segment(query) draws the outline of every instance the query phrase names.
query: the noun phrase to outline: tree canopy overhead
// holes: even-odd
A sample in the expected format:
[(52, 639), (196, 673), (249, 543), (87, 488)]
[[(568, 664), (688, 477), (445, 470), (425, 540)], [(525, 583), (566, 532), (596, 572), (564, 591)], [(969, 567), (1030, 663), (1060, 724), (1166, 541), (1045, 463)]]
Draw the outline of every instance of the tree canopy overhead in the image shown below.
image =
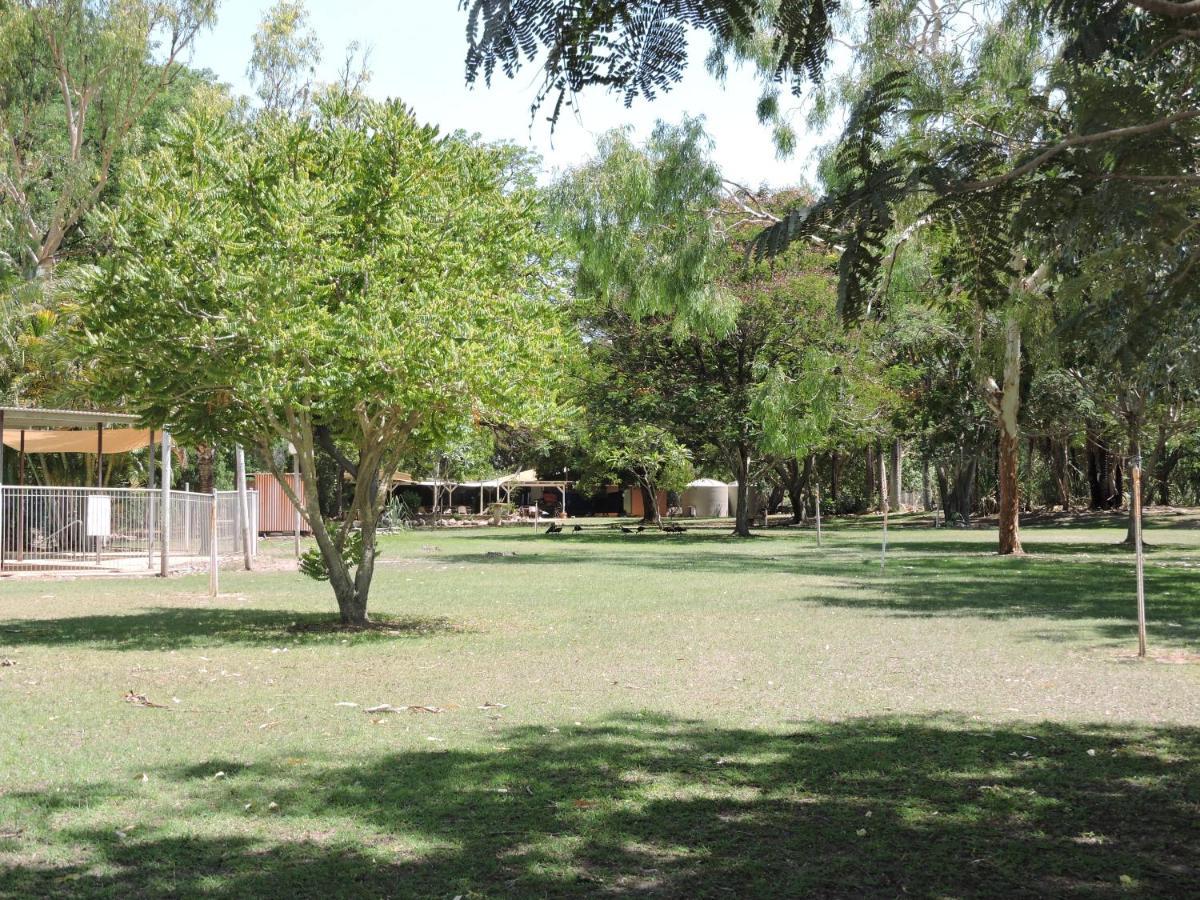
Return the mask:
[(569, 0), (460, 0), (460, 8), (468, 11), (467, 35), (469, 46), (466, 62), (468, 84), (482, 77), (489, 85), (497, 69), (511, 78), (526, 64), (542, 56), (542, 82), (532, 107), (535, 111), (549, 100), (552, 104), (550, 118), (554, 122), (576, 94), (588, 87), (601, 87), (621, 93), (627, 106), (639, 97), (650, 100), (679, 81), (688, 62), (688, 31), (705, 31), (720, 45), (734, 45), (738, 38), (769, 30), (773, 76), (802, 84), (805, 77), (817, 79), (828, 60), (828, 49), (832, 35), (831, 19), (841, 6), (838, 0), (625, 0), (580, 3)]

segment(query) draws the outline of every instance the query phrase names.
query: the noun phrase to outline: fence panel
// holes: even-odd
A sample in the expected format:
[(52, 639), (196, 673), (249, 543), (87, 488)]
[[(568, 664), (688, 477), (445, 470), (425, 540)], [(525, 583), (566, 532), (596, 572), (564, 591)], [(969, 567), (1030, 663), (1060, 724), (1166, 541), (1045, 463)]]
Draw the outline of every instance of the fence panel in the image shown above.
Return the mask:
[[(143, 489), (18, 486), (0, 486), (0, 568), (11, 570), (57, 570), (96, 569), (124, 571), (152, 570), (158, 567), (161, 551), (161, 491)], [(170, 491), (169, 558), (208, 557), (213, 496), (181, 491)], [(232, 491), (218, 493), (217, 549), (220, 556), (231, 556), (241, 552), (237, 519), (237, 494)], [(251, 553), (256, 554), (256, 499), (250, 491)]]

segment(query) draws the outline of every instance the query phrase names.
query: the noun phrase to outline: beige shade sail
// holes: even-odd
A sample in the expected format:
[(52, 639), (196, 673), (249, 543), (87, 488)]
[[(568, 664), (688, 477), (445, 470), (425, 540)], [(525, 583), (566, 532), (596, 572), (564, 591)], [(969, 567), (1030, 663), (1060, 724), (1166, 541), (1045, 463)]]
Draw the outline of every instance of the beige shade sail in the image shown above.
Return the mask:
[[(25, 431), (25, 453), (97, 453), (98, 437), (96, 430), (55, 430), (40, 429)], [(117, 428), (103, 431), (103, 455), (109, 455), (131, 452), (148, 447), (151, 443), (152, 432), (147, 429)], [(21, 430), (7, 429), (3, 433), (3, 444), (18, 451), (21, 446)]]

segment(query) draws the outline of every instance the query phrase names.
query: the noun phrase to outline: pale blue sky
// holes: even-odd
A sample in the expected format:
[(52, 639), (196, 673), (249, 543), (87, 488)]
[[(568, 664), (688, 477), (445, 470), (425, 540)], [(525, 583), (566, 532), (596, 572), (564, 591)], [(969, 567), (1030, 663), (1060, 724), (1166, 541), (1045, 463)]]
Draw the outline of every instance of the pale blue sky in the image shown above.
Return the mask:
[[(565, 114), (553, 134), (541, 115), (531, 123), (529, 108), (537, 87), (537, 68), (528, 66), (515, 81), (502, 77), (489, 88), (481, 84), (469, 90), (464, 82), (465, 15), (458, 10), (456, 0), (308, 0), (311, 21), (325, 48), (320, 78), (331, 80), (352, 40), (370, 48), (373, 77), (367, 90), (376, 97), (398, 97), (412, 107), (420, 119), (439, 124), (445, 132), (460, 128), (479, 133), (486, 139), (508, 139), (538, 149), (548, 169), (581, 163), (593, 151), (596, 136), (608, 129), (629, 124), (643, 137), (658, 118), (676, 122), (685, 114), (703, 114), (716, 146), (714, 155), (727, 176), (754, 186), (765, 183), (775, 186), (793, 185), (808, 168), (806, 159), (810, 146), (802, 136), (796, 159), (777, 161), (768, 128), (759, 125), (753, 113), (759, 90), (752, 72), (733, 72), (724, 87), (707, 75), (702, 64), (706, 43), (702, 35), (693, 36), (690, 68), (681, 85), (650, 103), (640, 101), (626, 110), (617, 97), (597, 91), (584, 93), (580, 119)], [(216, 28), (199, 36), (191, 64), (211, 69), (242, 94), (251, 92), (245, 74), (255, 28), (269, 0), (222, 0)]]

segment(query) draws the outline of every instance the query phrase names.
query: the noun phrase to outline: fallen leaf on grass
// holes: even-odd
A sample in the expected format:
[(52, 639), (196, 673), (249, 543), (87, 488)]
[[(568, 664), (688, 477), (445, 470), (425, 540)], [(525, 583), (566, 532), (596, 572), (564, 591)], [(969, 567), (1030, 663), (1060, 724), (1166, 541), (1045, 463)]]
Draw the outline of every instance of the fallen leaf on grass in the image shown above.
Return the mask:
[(129, 689), (123, 697), (123, 701), (139, 706), (149, 708), (169, 708), (165, 705), (151, 702), (144, 694), (139, 694)]
[(336, 702), (335, 706), (342, 707), (358, 707), (358, 703), (346, 701)]
[(507, 704), (497, 703), (489, 701), (477, 708), (481, 710), (489, 710), (506, 708)]
[(260, 730), (264, 730), (272, 727), (281, 723), (278, 721), (270, 721), (262, 724), (258, 726)]
[(383, 704), (363, 710), (366, 714), (385, 713), (398, 713), (406, 711), (416, 713), (441, 713), (446, 710), (441, 707), (421, 705), (410, 705), (399, 707), (394, 706), (390, 704)]
[(11, 667), (17, 665), (17, 661), (8, 657), (0, 658), (0, 668), (5, 667)]
[(589, 809), (598, 805), (597, 801), (581, 799), (573, 800), (573, 806), (578, 809)]

